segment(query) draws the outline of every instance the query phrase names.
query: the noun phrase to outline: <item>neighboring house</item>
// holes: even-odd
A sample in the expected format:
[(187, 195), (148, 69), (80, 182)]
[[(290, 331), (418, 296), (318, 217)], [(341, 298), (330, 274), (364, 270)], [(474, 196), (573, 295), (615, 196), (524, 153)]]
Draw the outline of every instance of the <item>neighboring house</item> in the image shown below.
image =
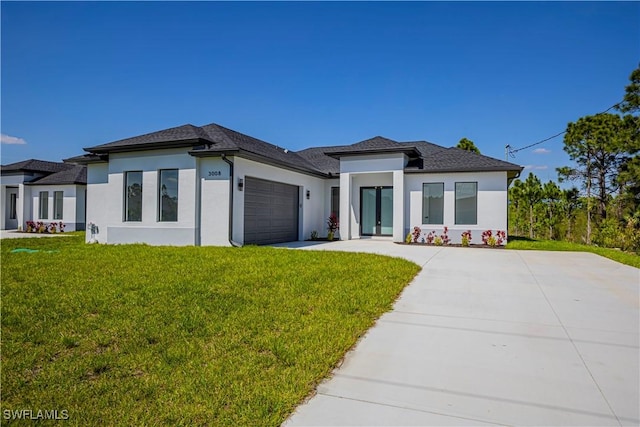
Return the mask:
[(446, 148), (423, 141), (400, 143), (380, 136), (348, 146), (317, 147), (293, 152), (215, 124), (201, 126), (185, 125), (85, 149), (89, 154), (66, 160), (87, 164), (87, 221), (97, 226), (95, 237), (99, 242), (114, 243), (144, 242), (149, 244), (194, 245), (266, 244), (309, 239), (313, 230), (326, 237), (326, 221), (332, 212), (338, 215), (340, 223), (339, 236), (342, 240), (384, 236), (401, 243), (414, 226), (441, 233), (444, 226), (448, 226), (452, 243), (459, 242), (462, 231), (472, 230), (473, 243), (480, 243), (483, 230), (507, 230), (507, 189), (509, 181), (518, 176), (522, 169), (517, 165), (455, 148)]
[(21, 229), (26, 230), (26, 222), (31, 220), (49, 223), (62, 221), (65, 226), (65, 231), (85, 230), (86, 166), (76, 164), (46, 161), (31, 159), (24, 161), (1, 166), (1, 175), (0, 186), (3, 211), (0, 217), (0, 230)]

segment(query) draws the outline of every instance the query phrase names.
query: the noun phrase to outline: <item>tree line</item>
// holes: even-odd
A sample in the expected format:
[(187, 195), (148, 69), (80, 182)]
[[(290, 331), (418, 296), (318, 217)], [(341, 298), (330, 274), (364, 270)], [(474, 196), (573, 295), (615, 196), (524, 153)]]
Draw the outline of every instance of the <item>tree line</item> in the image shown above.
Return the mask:
[(603, 113), (582, 117), (568, 124), (564, 137), (564, 150), (575, 165), (557, 168), (559, 182), (572, 182), (574, 187), (562, 190), (554, 180), (543, 184), (532, 172), (524, 180), (518, 179), (514, 180), (509, 190), (509, 228), (511, 234), (538, 238), (569, 241), (623, 249), (640, 253), (640, 145), (640, 67), (630, 74), (630, 84), (626, 86), (624, 99), (614, 107), (618, 113)]

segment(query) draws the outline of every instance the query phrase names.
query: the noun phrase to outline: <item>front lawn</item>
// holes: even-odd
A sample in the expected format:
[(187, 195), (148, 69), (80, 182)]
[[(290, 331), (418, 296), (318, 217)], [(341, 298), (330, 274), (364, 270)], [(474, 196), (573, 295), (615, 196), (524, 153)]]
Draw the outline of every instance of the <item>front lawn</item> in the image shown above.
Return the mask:
[(507, 245), (507, 249), (531, 250), (558, 251), (565, 251), (588, 252), (594, 253), (621, 263), (635, 267), (640, 269), (640, 256), (632, 253), (624, 252), (620, 250), (579, 244), (564, 241), (542, 240), (537, 240), (526, 238), (513, 236), (509, 236), (509, 241)]
[[(61, 238), (1, 240), (2, 306), (1, 401), (3, 410), (67, 410), (71, 425), (279, 425), (331, 370), (380, 315), (389, 310), (399, 294), (420, 269), (409, 261), (368, 254), (301, 251), (260, 247), (243, 248), (84, 245), (82, 236)], [(40, 252), (10, 252), (16, 248), (36, 249)]]

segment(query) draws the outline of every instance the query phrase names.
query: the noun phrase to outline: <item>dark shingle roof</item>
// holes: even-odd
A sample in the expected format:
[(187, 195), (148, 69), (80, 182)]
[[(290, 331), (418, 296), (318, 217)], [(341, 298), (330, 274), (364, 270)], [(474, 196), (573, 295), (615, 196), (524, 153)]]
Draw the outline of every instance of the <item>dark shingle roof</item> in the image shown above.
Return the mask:
[(63, 162), (71, 164), (82, 164), (84, 165), (90, 163), (108, 162), (108, 155), (85, 154), (65, 159), (63, 159)]
[(75, 184), (87, 184), (87, 170), (86, 166), (80, 165), (71, 165), (71, 169), (65, 170), (51, 174), (37, 180), (29, 182), (29, 185), (52, 185)]
[(297, 170), (317, 174), (322, 172), (313, 164), (299, 154), (247, 135), (235, 131), (213, 123), (202, 127), (203, 130), (209, 135), (209, 139), (213, 142), (210, 146), (191, 151), (195, 155), (209, 155), (226, 152), (240, 152), (250, 157), (255, 156), (277, 164)]
[(52, 173), (69, 169), (73, 167), (73, 165), (57, 162), (53, 162), (34, 159), (27, 160), (10, 164), (1, 166), (1, 172), (29, 172)]
[(522, 167), (515, 164), (490, 157), (460, 149), (455, 147), (435, 149), (418, 146), (419, 151), (429, 153), (422, 156), (422, 167), (420, 172), (453, 172), (476, 171), (521, 171)]
[(335, 175), (340, 173), (340, 162), (338, 158), (328, 156), (324, 153), (332, 152), (332, 150), (342, 148), (340, 147), (313, 147), (297, 152), (297, 154), (308, 162), (314, 165), (315, 168), (326, 174)]
[(150, 146), (157, 148), (169, 148), (177, 146), (188, 146), (193, 143), (196, 144), (201, 141), (208, 142), (209, 135), (201, 128), (189, 124), (150, 133), (109, 143), (87, 148), (84, 150), (93, 153), (103, 153), (119, 151), (131, 151), (136, 148), (140, 149)]
[(84, 149), (92, 154), (75, 157), (67, 160), (79, 163), (87, 163), (106, 160), (104, 156), (110, 152), (179, 147), (192, 147), (191, 154), (195, 156), (214, 156), (222, 154), (234, 154), (311, 174), (334, 175), (339, 173), (339, 158), (343, 156), (396, 152), (408, 154), (407, 172), (503, 171), (521, 171), (521, 167), (515, 164), (454, 148), (447, 148), (424, 141), (400, 142), (384, 137), (378, 136), (349, 145), (326, 147), (315, 147), (297, 152), (292, 152), (258, 139), (212, 123), (201, 127), (197, 127), (189, 124)]

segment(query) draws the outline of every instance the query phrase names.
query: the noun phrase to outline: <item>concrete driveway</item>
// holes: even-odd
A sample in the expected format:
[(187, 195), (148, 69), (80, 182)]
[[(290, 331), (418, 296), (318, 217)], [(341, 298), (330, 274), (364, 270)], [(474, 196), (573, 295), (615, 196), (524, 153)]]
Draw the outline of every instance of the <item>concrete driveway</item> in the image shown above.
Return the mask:
[(315, 396), (299, 407), (284, 425), (288, 427), (318, 425), (550, 425), (611, 426), (640, 424), (639, 401), (640, 270), (588, 253), (523, 251), (405, 246), (389, 242), (360, 240), (311, 245), (294, 244), (309, 249), (373, 252), (407, 258), (421, 265), (423, 270), (404, 291), (392, 311), (382, 316), (329, 379), (320, 385)]

